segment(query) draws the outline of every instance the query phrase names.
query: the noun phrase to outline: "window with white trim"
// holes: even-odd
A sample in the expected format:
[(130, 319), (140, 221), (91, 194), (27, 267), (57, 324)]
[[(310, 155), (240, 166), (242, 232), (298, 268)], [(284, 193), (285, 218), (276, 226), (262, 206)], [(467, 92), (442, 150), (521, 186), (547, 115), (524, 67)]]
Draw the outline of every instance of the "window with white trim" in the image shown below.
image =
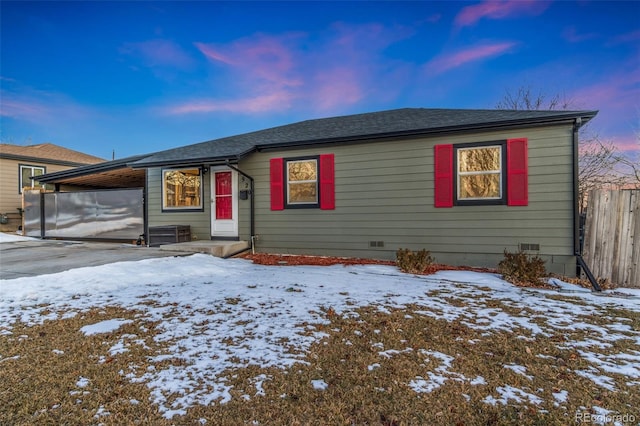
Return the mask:
[(456, 204), (504, 204), (506, 200), (505, 192), (504, 157), (505, 143), (492, 143), (470, 144), (456, 145), (454, 158), (456, 186), (455, 197)]
[(318, 159), (314, 157), (304, 159), (286, 160), (286, 198), (287, 205), (292, 206), (298, 205), (303, 206), (318, 206), (319, 201), (318, 192)]
[(42, 166), (23, 165), (19, 165), (19, 193), (22, 193), (22, 189), (26, 187), (29, 188), (40, 188), (53, 189), (53, 186), (49, 184), (41, 184), (36, 178), (39, 176), (46, 174), (46, 168)]
[(162, 170), (163, 193), (163, 210), (203, 210), (202, 197), (202, 176), (200, 168), (190, 168), (188, 169), (166, 169)]

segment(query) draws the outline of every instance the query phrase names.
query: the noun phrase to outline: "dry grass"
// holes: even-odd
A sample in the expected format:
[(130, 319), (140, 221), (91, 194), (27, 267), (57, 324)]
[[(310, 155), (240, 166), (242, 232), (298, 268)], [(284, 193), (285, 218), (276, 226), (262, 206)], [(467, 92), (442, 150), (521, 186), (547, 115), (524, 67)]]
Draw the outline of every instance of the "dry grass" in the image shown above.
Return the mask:
[[(408, 425), (413, 424), (487, 425), (516, 424), (571, 424), (576, 413), (599, 405), (618, 412), (635, 414), (639, 420), (640, 393), (627, 377), (608, 373), (615, 381), (616, 392), (607, 391), (574, 371), (598, 366), (580, 356), (578, 351), (562, 347), (563, 341), (584, 338), (587, 331), (573, 331), (542, 338), (522, 329), (516, 333), (493, 331), (489, 333), (468, 326), (459, 320), (449, 321), (416, 313), (426, 309), (423, 305), (382, 312), (374, 307), (358, 308), (357, 315), (341, 316), (328, 307), (324, 312), (331, 324), (314, 326), (329, 336), (312, 346), (304, 362), (285, 369), (262, 369), (254, 366), (227, 371), (225, 376), (233, 386), (233, 399), (227, 403), (191, 407), (186, 415), (166, 420), (151, 401), (150, 391), (144, 383), (133, 383), (124, 376), (133, 371), (137, 376), (149, 366), (149, 357), (163, 352), (165, 348), (153, 340), (156, 324), (149, 322), (140, 313), (113, 307), (92, 310), (71, 318), (47, 321), (40, 325), (14, 324), (12, 334), (0, 335), (0, 425), (85, 425), (94, 424), (117, 425), (129, 424), (146, 425), (199, 424), (205, 418), (208, 424), (227, 425), (260, 423), (277, 425), (334, 424)], [(537, 405), (526, 401), (492, 405), (483, 401), (490, 395), (499, 400), (498, 388), (507, 384), (539, 397), (543, 401)], [(111, 318), (125, 318), (134, 321), (111, 333), (86, 336), (79, 331), (81, 327)], [(416, 393), (408, 384), (420, 377), (427, 379), (431, 372), (443, 377), (442, 384), (428, 393)], [(636, 338), (616, 341), (611, 347), (596, 349), (602, 354), (640, 350)], [(634, 330), (640, 330), (640, 314), (618, 310), (608, 312), (610, 318), (626, 318)], [(128, 352), (108, 356), (108, 349), (118, 342), (131, 341)], [(567, 402), (555, 403), (553, 392), (568, 391)], [(327, 385), (326, 390), (316, 390), (311, 384), (313, 380), (323, 380)], [(527, 371), (522, 375), (504, 365), (525, 366)], [(507, 312), (512, 309), (496, 300), (495, 305)], [(87, 387), (77, 385), (81, 377), (88, 379)], [(443, 354), (452, 358), (449, 367), (443, 361)], [(186, 362), (170, 359), (164, 363)], [(602, 320), (590, 318), (595, 325)]]

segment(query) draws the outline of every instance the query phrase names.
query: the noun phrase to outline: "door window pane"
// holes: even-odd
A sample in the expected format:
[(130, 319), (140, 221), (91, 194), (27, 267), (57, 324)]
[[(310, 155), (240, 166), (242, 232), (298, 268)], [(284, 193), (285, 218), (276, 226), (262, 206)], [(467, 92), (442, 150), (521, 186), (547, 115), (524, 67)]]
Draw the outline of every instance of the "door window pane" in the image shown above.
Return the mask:
[(232, 174), (229, 170), (228, 172), (215, 172), (215, 205), (216, 219), (233, 219), (232, 202), (233, 197), (232, 190)]

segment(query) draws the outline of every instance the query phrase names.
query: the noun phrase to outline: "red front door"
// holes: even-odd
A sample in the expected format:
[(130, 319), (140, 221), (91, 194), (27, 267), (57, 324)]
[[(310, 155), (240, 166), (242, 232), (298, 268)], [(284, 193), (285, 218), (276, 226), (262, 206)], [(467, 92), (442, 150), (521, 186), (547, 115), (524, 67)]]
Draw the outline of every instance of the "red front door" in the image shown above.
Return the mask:
[(237, 174), (236, 172), (225, 168), (225, 169), (212, 170), (211, 177), (211, 198), (212, 206), (211, 217), (212, 223), (211, 230), (213, 238), (234, 238), (238, 236), (238, 221)]
[(222, 219), (227, 219), (232, 220), (233, 218), (232, 200), (233, 196), (232, 189), (231, 171), (227, 171), (223, 172), (215, 172), (215, 217), (217, 220)]

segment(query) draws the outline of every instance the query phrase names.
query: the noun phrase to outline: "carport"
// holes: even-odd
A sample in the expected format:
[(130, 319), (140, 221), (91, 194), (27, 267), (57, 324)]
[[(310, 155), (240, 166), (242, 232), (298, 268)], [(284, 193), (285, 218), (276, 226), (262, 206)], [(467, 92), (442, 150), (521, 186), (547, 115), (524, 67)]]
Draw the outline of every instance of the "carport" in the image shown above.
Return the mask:
[(27, 190), (23, 192), (24, 225), (23, 234), (31, 237), (64, 239), (114, 241), (144, 241), (146, 227), (145, 196), (146, 170), (132, 169), (128, 164), (144, 156), (135, 156), (125, 158), (44, 175), (39, 178), (40, 182), (54, 185), (56, 191)]

